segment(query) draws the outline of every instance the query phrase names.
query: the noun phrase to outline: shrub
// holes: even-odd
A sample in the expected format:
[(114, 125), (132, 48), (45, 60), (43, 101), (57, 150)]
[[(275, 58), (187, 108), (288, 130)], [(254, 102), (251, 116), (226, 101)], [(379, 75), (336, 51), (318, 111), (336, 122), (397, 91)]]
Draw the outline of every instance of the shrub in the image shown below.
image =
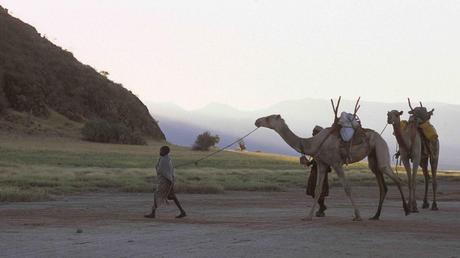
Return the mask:
[(242, 140), (238, 142), (240, 150), (241, 151), (245, 151), (247, 149), (246, 146), (245, 142)]
[(81, 132), (85, 140), (96, 142), (109, 143), (131, 144), (138, 145), (146, 145), (146, 142), (138, 132), (134, 132), (122, 124), (114, 123), (110, 123), (104, 120), (91, 120), (86, 123)]
[(206, 151), (208, 151), (210, 147), (212, 147), (216, 145), (220, 140), (219, 136), (217, 135), (213, 136), (210, 132), (207, 131), (203, 133), (199, 135), (198, 135), (193, 146), (192, 147), (193, 150)]

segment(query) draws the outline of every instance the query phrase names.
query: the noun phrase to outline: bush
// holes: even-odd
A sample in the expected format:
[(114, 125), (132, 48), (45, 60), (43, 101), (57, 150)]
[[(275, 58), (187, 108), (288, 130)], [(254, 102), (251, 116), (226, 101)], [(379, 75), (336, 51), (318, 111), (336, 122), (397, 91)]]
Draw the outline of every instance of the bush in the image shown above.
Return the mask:
[(96, 142), (109, 143), (131, 144), (138, 145), (146, 145), (146, 142), (138, 132), (134, 132), (122, 124), (110, 123), (104, 120), (91, 120), (86, 123), (81, 132), (85, 140)]
[(247, 149), (246, 146), (245, 142), (242, 140), (238, 142), (240, 150), (241, 151), (245, 151)]
[(207, 131), (197, 136), (197, 138), (192, 148), (194, 150), (204, 151), (208, 151), (210, 147), (212, 147), (216, 145), (220, 140), (219, 136), (218, 135), (212, 136), (210, 132)]

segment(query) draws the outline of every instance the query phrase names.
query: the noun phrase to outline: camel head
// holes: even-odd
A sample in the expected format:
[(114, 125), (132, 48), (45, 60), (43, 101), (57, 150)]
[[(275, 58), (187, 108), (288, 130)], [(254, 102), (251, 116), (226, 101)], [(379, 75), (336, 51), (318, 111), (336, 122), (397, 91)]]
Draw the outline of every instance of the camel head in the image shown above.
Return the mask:
[(387, 112), (387, 123), (390, 124), (394, 124), (396, 122), (400, 122), (400, 117), (403, 113), (403, 111), (394, 110)]
[(284, 119), (279, 115), (272, 115), (268, 116), (259, 118), (255, 121), (255, 126), (260, 127), (265, 127), (271, 129), (275, 129), (279, 128), (284, 125), (285, 125)]
[(420, 102), (420, 106), (414, 108), (412, 107), (410, 99), (408, 97), (408, 102), (410, 109), (410, 111), (408, 112), (411, 116), (410, 115), (409, 121), (416, 121), (419, 123), (423, 123), (429, 120), (430, 120), (431, 116), (433, 115), (434, 109), (428, 112), (427, 108), (423, 106), (422, 102)]
[(430, 120), (432, 115), (433, 115), (434, 109), (430, 110), (432, 111), (427, 111), (427, 109), (425, 107), (421, 106), (420, 107), (416, 107), (412, 109), (412, 110), (408, 112), (410, 115), (416, 119), (421, 123), (426, 122), (424, 121)]

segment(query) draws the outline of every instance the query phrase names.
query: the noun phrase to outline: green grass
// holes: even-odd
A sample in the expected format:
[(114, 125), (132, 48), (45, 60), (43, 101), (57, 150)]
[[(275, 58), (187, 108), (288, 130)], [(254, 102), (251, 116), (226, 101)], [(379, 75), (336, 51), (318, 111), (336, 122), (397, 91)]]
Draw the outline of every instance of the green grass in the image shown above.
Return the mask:
[[(142, 192), (152, 192), (155, 184), (154, 165), (158, 157), (158, 150), (162, 143), (153, 142), (146, 146), (136, 146), (92, 143), (63, 138), (11, 137), (0, 136), (0, 201), (34, 201), (49, 200), (61, 195), (103, 191)], [(202, 162), (198, 166), (190, 165), (176, 169), (177, 178), (176, 191), (186, 193), (220, 193), (233, 190), (258, 191), (282, 191), (294, 187), (305, 187), (306, 170), (298, 164), (298, 158), (271, 154), (225, 151)], [(346, 167), (348, 179), (355, 185), (376, 185), (376, 179), (363, 162)], [(182, 164), (200, 158), (209, 153), (192, 151), (184, 147), (172, 146), (172, 157), (175, 164)], [(459, 173), (439, 173), (443, 178), (453, 181), (460, 180)], [(331, 173), (329, 179), (332, 185), (340, 185), (335, 173)], [(405, 180), (405, 173), (400, 173), (400, 177)], [(424, 180), (420, 175), (419, 180)]]

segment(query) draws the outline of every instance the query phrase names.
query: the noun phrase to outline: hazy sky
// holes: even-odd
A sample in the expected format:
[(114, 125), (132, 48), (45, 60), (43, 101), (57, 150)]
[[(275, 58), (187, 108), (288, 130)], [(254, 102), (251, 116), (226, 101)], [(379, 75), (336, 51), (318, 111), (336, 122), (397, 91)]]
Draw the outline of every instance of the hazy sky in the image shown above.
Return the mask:
[(187, 108), (197, 108), (214, 101), (245, 109), (260, 108), (283, 100), (308, 97), (329, 98), (340, 95), (351, 100), (359, 96), (369, 101), (402, 102), (409, 95), (415, 100), (446, 102), (460, 104), (460, 24), (460, 1), (385, 0), (301, 1), (272, 1), (254, 0), (210, 1), (98, 0), (0, 0), (0, 4), (15, 16), (36, 27), (38, 31), (60, 46), (71, 51), (79, 60), (96, 68), (110, 72), (110, 78), (136, 93), (144, 101), (173, 102)]

